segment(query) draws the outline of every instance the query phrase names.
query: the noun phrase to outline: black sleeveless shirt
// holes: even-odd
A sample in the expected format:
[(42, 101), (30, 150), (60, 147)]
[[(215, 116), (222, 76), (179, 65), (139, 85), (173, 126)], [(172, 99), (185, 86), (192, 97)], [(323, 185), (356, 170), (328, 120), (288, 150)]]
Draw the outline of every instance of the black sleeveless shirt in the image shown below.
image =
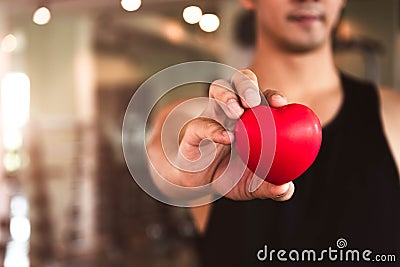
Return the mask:
[[(400, 266), (400, 192), (399, 175), (384, 133), (380, 116), (380, 102), (375, 86), (341, 74), (341, 79), (344, 97), (340, 110), (334, 119), (323, 130), (323, 139), (319, 155), (313, 165), (300, 177), (294, 181), (296, 189), (292, 198), (285, 202), (277, 202), (269, 200), (234, 201), (224, 198), (214, 202), (206, 232), (198, 238), (198, 246), (202, 267), (270, 266), (307, 266), (311, 265), (330, 266), (368, 266), (368, 262), (363, 259), (362, 253), (367, 249), (373, 253), (365, 252), (366, 260), (370, 259), (374, 266), (384, 266), (388, 263), (375, 262), (380, 259), (391, 260), (396, 256), (396, 261), (388, 266)], [(359, 250), (359, 262), (355, 256), (347, 250)], [(277, 252), (281, 249), (287, 251), (278, 259)], [(330, 248), (337, 251), (331, 251), (331, 258), (328, 254)], [(315, 259), (312, 252), (304, 250), (315, 250)]]

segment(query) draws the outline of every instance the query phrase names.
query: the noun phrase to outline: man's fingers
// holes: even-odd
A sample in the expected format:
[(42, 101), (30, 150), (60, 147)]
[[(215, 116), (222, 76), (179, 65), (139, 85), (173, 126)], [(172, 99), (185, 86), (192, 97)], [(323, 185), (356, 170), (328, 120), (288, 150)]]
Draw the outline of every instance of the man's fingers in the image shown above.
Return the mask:
[(283, 192), (279, 194), (275, 194), (273, 198), (272, 199), (276, 201), (284, 201), (288, 200), (293, 196), (295, 189), (294, 183), (293, 182), (289, 182), (288, 185), (289, 186), (287, 190), (286, 191), (281, 189)]
[(206, 139), (210, 140), (216, 143), (226, 144), (226, 145), (230, 144), (233, 140), (233, 133), (227, 131), (217, 122), (211, 119), (205, 118), (199, 118), (191, 121), (185, 126), (181, 133), (182, 137), (181, 142), (185, 142), (190, 145), (195, 146), (199, 146), (200, 142)]
[(240, 105), (238, 101), (238, 98), (231, 86), (227, 81), (223, 80), (216, 80), (210, 85), (209, 96), (210, 98), (215, 99), (218, 104), (224, 112), (227, 117), (231, 119), (238, 119), (243, 114), (244, 110)]
[(288, 104), (288, 102), (285, 96), (284, 96), (279, 92), (275, 90), (269, 89), (265, 91), (264, 90), (263, 94), (267, 101), (270, 106), (275, 107), (280, 107)]
[(291, 198), (294, 193), (295, 189), (293, 182), (291, 182), (281, 185), (275, 185), (264, 181), (261, 185), (257, 190), (251, 193), (253, 197), (262, 199), (269, 198), (270, 198), (276, 201), (285, 201)]
[[(244, 111), (244, 108), (250, 108), (261, 104), (261, 96), (256, 75), (250, 69), (243, 69), (233, 73), (230, 84), (224, 80), (216, 80), (210, 85), (209, 96), (211, 99), (215, 99), (219, 106), (228, 118), (234, 120), (240, 118)], [(269, 89), (262, 92), (269, 105), (273, 107), (280, 107), (288, 104), (286, 97), (278, 91)]]
[(175, 166), (187, 172), (197, 172), (205, 170), (213, 163), (218, 156), (217, 152), (229, 153), (230, 149), (229, 143), (230, 145), (233, 140), (233, 134), (228, 132), (217, 122), (211, 119), (201, 117), (194, 119), (185, 125), (180, 134), (181, 138), (179, 145), (179, 149), (174, 162)]
[(234, 73), (231, 80), (232, 86), (234, 86), (241, 99), (241, 103), (243, 107), (248, 108), (255, 107), (261, 103), (261, 98), (260, 94), (256, 75), (252, 71), (248, 69), (243, 69)]

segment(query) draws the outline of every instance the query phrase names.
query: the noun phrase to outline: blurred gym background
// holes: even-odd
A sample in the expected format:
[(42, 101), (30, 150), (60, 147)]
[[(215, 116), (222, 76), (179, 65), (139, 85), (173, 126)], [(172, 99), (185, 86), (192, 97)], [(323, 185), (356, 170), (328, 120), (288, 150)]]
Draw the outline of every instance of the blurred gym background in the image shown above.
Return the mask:
[[(194, 60), (212, 60), (238, 67), (245, 67), (249, 62), (252, 52), (249, 20), (237, 0), (98, 0), (0, 0), (0, 77), (1, 81), (0, 212), (0, 266), (17, 267), (94, 266), (98, 267), (149, 266), (176, 267), (197, 266), (194, 228), (185, 209), (167, 206), (152, 199), (139, 189), (129, 174), (122, 154), (121, 141), (122, 118), (130, 98), (141, 83), (156, 72), (174, 64)], [(400, 90), (400, 32), (400, 0), (350, 0), (334, 38), (335, 56), (339, 67), (348, 73)], [(140, 172), (147, 176), (145, 165)]]

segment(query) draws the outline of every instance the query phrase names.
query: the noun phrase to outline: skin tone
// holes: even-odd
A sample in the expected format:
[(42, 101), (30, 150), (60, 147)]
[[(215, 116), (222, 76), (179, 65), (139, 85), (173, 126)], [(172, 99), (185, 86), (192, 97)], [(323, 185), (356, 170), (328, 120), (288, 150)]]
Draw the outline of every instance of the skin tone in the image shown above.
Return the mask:
[[(345, 5), (345, 0), (242, 0), (243, 7), (256, 11), (256, 31), (258, 38), (256, 43), (254, 59), (249, 69), (241, 70), (252, 82), (244, 81), (240, 75), (234, 75), (231, 81), (216, 81), (210, 86), (209, 97), (227, 104), (223, 107), (213, 106), (214, 112), (220, 112), (229, 120), (236, 121), (246, 108), (260, 105), (259, 89), (262, 92), (271, 106), (277, 107), (294, 102), (306, 105), (316, 113), (324, 126), (336, 116), (343, 99), (339, 75), (333, 61), (331, 45), (331, 32), (337, 21), (341, 10)], [(230, 152), (230, 145), (234, 137), (218, 123), (209, 119), (195, 119), (186, 125), (181, 133), (180, 142), (180, 149), (183, 155), (194, 158), (198, 157), (198, 145), (205, 137), (216, 142), (217, 154), (214, 164), (202, 172), (188, 175), (175, 169), (165, 158), (161, 149), (161, 129), (155, 126), (153, 135), (148, 144), (148, 154), (151, 159), (161, 159), (155, 167), (163, 177), (176, 184), (187, 186), (195, 186), (209, 183), (218, 177), (226, 168)], [(385, 133), (400, 173), (400, 120), (396, 117), (400, 112), (400, 95), (392, 90), (386, 89), (379, 89), (382, 105), (381, 113)], [(256, 191), (248, 192), (249, 184), (254, 174), (247, 170), (242, 176), (240, 182), (225, 197), (237, 200), (248, 200), (256, 198), (269, 198), (279, 201), (289, 200), (294, 192), (294, 186), (292, 182), (279, 186), (264, 181)], [(208, 204), (203, 206), (190, 209), (195, 225), (200, 233), (205, 232), (212, 205)], [(172, 105), (157, 116), (154, 125), (160, 125), (174, 105)], [(233, 83), (241, 97), (237, 97), (230, 89)], [(279, 91), (269, 89), (278, 87)], [(173, 191), (164, 193), (174, 195)]]

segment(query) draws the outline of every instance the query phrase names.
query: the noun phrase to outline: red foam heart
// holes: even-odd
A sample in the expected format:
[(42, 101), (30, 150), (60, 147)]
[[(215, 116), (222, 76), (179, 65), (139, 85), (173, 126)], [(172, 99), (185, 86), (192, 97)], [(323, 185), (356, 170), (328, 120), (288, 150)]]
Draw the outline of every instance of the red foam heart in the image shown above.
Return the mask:
[(241, 159), (247, 164), (248, 168), (260, 177), (265, 177), (266, 181), (279, 185), (294, 180), (307, 170), (314, 161), (318, 154), (322, 139), (322, 132), (320, 123), (318, 118), (311, 109), (303, 105), (297, 104), (290, 104), (279, 108), (274, 108), (266, 106), (258, 106), (251, 109), (247, 109), (235, 125), (236, 144), (236, 148)]

